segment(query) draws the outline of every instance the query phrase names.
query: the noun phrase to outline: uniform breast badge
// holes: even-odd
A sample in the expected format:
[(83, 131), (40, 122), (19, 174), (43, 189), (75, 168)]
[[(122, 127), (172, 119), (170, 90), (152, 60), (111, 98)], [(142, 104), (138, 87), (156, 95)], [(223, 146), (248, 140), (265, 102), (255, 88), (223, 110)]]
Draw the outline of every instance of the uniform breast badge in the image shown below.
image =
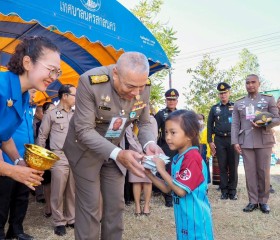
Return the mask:
[(10, 99), (7, 99), (7, 105), (8, 107), (12, 107), (13, 105), (13, 101), (10, 97)]
[(240, 111), (244, 109), (245, 109), (246, 105), (245, 107), (245, 102), (243, 101), (239, 103), (238, 106), (238, 110)]
[(260, 101), (258, 101), (257, 106), (259, 108), (262, 110), (268, 107), (268, 102), (263, 98), (262, 97)]
[(140, 95), (137, 95), (136, 98), (137, 102), (134, 103), (132, 108), (132, 112), (143, 109), (145, 106), (146, 108), (146, 104), (142, 101), (140, 99)]
[(216, 112), (218, 115), (221, 111), (220, 107), (218, 105), (216, 108)]
[(124, 109), (120, 110), (120, 114), (119, 112), (120, 116), (124, 116), (125, 114), (125, 110)]
[(129, 115), (129, 116), (131, 119), (136, 117), (137, 115), (136, 111), (142, 108), (138, 108), (142, 106), (140, 105), (143, 104), (143, 101), (140, 101), (141, 96), (140, 95), (136, 95), (135, 98), (137, 101), (138, 102), (135, 102), (132, 108), (132, 110)]
[(61, 112), (59, 111), (57, 111), (56, 114), (56, 118), (58, 119), (63, 118), (63, 116)]
[(110, 104), (111, 99), (109, 95), (105, 95), (107, 96), (102, 95), (101, 98), (100, 106), (97, 107), (102, 110), (110, 111), (111, 109), (112, 108), (108, 107), (109, 102)]
[(133, 111), (131, 112), (130, 112), (129, 116), (131, 119), (136, 117), (136, 113), (137, 112)]
[(135, 98), (138, 102), (140, 99), (140, 95), (136, 95)]

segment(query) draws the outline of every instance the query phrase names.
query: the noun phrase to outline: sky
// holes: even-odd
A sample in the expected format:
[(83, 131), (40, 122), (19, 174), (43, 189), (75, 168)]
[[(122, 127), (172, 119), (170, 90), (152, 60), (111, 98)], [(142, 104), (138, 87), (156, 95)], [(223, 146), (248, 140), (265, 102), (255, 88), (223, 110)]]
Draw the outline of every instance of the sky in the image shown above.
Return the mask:
[[(280, 1), (278, 0), (216, 0), (164, 0), (161, 12), (158, 16), (159, 20), (171, 27), (175, 30), (177, 39), (176, 43), (179, 47), (180, 51), (179, 55), (175, 58), (176, 63), (172, 65), (172, 87), (180, 90), (187, 85), (191, 77), (186, 73), (186, 69), (193, 68), (202, 60), (203, 54), (209, 53), (212, 58), (220, 58), (219, 69), (227, 69), (236, 64), (238, 60), (238, 55), (243, 48), (247, 48), (251, 53), (257, 55), (260, 66), (260, 75), (272, 83), (274, 89), (280, 89)], [(128, 9), (132, 9), (140, 1), (136, 0), (119, 0), (120, 3)], [(168, 79), (167, 77), (164, 85), (166, 90), (169, 88)], [(184, 104), (183, 98), (179, 98), (179, 106)]]

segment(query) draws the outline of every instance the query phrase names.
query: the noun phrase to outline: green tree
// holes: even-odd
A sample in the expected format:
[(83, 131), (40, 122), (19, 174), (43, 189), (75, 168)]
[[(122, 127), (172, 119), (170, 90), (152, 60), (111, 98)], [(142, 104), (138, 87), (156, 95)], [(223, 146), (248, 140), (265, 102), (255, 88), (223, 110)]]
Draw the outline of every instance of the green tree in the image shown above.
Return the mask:
[(271, 83), (266, 79), (262, 76), (260, 74), (260, 67), (257, 56), (249, 51), (248, 49), (243, 49), (239, 54), (239, 59), (237, 63), (230, 69), (227, 72), (228, 77), (232, 87), (234, 90), (234, 94), (233, 92), (234, 99), (236, 99), (246, 94), (245, 84), (245, 80), (248, 74), (255, 74), (259, 76), (260, 78), (261, 86), (260, 90), (262, 91), (269, 90), (271, 85)]
[[(157, 17), (161, 10), (161, 8), (164, 2), (163, 0), (141, 0), (131, 11), (151, 32), (155, 37), (162, 47), (169, 59), (171, 63), (174, 62), (175, 57), (180, 53), (179, 49), (176, 43), (177, 38), (176, 37), (176, 32), (173, 28), (168, 26), (167, 23), (162, 23), (164, 22), (158, 20)], [(163, 96), (164, 92), (164, 88), (162, 82), (167, 74), (168, 74), (168, 70), (163, 70), (159, 72), (154, 74), (150, 78), (152, 83), (151, 94), (150, 100), (154, 104), (159, 105), (164, 103), (164, 98)]]
[(258, 59), (256, 55), (251, 53), (248, 49), (243, 49), (239, 54), (239, 60), (235, 66), (234, 65), (233, 70), (236, 74), (236, 77), (244, 80), (248, 74), (255, 74), (259, 75), (260, 74), (259, 70), (259, 66)]
[[(210, 109), (212, 105), (219, 101), (216, 88), (219, 82), (227, 82), (231, 87), (231, 100), (235, 101), (238, 98), (246, 94), (245, 83), (246, 76), (253, 73), (259, 75), (259, 65), (257, 56), (253, 54), (246, 49), (243, 49), (239, 54), (239, 60), (234, 66), (227, 70), (219, 70), (218, 66), (220, 59), (213, 59), (208, 55), (204, 55), (202, 60), (195, 69), (187, 69), (187, 73), (191, 74), (192, 78), (189, 84), (188, 89), (184, 95), (186, 98), (186, 102), (187, 108), (191, 108), (197, 112), (202, 113), (207, 117)], [(262, 84), (266, 83), (265, 79), (261, 78)]]
[(183, 94), (186, 99), (186, 109), (192, 109), (198, 113), (201, 113), (207, 116), (210, 108), (213, 104), (217, 102), (217, 97), (216, 88), (217, 84), (223, 80), (225, 73), (218, 69), (219, 59), (212, 59), (209, 55), (205, 54), (203, 58), (195, 69), (188, 69), (186, 73), (191, 74), (192, 78), (189, 84), (187, 92)]

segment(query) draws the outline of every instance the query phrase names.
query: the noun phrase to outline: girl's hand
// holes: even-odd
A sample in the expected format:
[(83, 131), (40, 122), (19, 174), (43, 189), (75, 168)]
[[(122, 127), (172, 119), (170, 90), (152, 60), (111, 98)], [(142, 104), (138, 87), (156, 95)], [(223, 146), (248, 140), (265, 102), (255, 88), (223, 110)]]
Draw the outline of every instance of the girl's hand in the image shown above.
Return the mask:
[(152, 174), (151, 170), (150, 169), (146, 169), (145, 167), (145, 172), (146, 176), (148, 176)]
[(165, 163), (162, 159), (155, 157), (151, 160), (156, 164), (156, 166), (159, 173), (161, 170), (165, 170)]

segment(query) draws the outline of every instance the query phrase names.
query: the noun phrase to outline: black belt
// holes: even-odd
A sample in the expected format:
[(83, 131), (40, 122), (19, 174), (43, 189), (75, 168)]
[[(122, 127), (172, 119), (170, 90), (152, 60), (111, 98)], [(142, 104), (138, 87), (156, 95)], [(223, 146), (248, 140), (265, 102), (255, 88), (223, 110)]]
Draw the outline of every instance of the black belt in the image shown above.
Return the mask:
[(231, 136), (231, 132), (224, 132), (226, 133), (220, 132), (216, 132), (215, 135), (221, 137), (230, 137)]

